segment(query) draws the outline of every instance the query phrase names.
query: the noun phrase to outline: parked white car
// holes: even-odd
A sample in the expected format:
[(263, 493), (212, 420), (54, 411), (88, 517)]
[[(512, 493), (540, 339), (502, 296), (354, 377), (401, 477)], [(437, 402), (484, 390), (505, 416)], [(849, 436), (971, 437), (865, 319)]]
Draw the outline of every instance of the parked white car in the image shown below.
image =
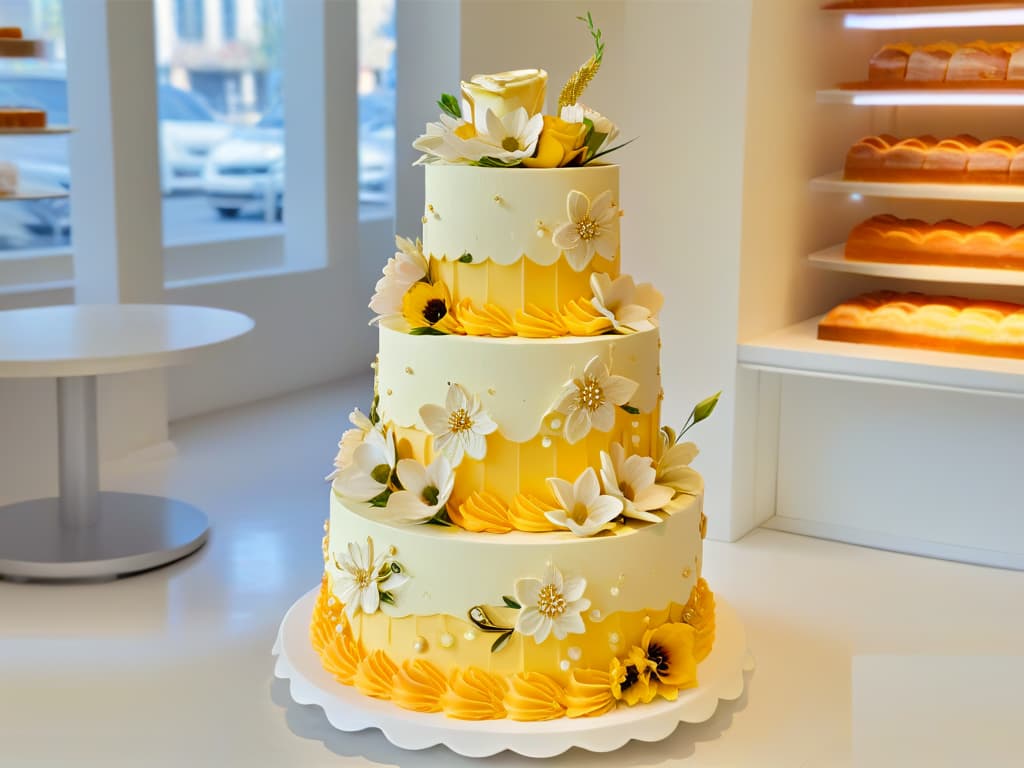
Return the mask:
[[(278, 104), (266, 113), (255, 126), (238, 131), (211, 151), (203, 174), (203, 188), (209, 203), (222, 217), (234, 217), (244, 210), (261, 212), (267, 218), (281, 215), (283, 209), (285, 157), (284, 148), (284, 114), (282, 105)], [(359, 201), (364, 204), (388, 204), (392, 198), (394, 151), (393, 97), (387, 92), (379, 92), (360, 98), (359, 159)]]

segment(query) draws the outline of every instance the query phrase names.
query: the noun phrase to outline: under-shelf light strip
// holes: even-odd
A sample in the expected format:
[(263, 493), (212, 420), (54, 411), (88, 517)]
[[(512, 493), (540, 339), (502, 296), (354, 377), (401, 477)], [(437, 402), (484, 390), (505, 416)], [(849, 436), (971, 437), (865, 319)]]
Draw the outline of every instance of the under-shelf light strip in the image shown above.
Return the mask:
[(939, 92), (873, 92), (852, 95), (853, 105), (912, 106), (1024, 106), (1024, 91), (1010, 93), (1006, 92), (973, 93)]
[(844, 20), (845, 27), (855, 29), (883, 30), (937, 28), (1003, 26), (1024, 25), (1024, 8), (1011, 8), (1009, 9), (989, 9), (923, 12), (919, 13), (847, 13)]

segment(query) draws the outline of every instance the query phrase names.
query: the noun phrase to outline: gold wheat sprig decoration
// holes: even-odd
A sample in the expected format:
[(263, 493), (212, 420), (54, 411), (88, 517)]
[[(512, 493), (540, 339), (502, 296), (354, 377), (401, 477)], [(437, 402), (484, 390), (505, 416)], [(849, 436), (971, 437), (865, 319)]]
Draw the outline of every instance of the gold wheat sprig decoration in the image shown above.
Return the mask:
[(576, 104), (582, 94), (599, 70), (603, 56), (604, 46), (600, 29), (596, 29), (590, 12), (588, 11), (586, 17), (576, 17), (586, 23), (595, 44), (595, 53), (570, 77), (561, 90), (559, 98), (559, 108)]

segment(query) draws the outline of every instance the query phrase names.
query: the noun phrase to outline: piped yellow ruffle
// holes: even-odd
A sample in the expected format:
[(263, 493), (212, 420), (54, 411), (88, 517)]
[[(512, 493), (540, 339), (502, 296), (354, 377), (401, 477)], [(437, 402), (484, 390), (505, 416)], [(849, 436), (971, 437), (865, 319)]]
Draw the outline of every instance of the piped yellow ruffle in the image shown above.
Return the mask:
[(516, 530), (528, 532), (544, 532), (558, 530), (545, 516), (545, 512), (555, 508), (553, 504), (546, 504), (540, 499), (535, 496), (526, 494), (517, 494), (508, 512), (509, 522)]
[(455, 670), (449, 678), (449, 689), (441, 696), (441, 705), (446, 715), (453, 718), (467, 720), (478, 720), (501, 719), (507, 717), (503, 702), (508, 684), (498, 676), (475, 667), (470, 667), (464, 670)]
[(611, 677), (608, 671), (589, 669), (577, 669), (572, 672), (566, 691), (567, 716), (571, 718), (600, 716), (615, 708), (616, 702), (611, 689)]
[(682, 612), (682, 621), (695, 628), (696, 634), (693, 649), (693, 654), (696, 661), (700, 662), (710, 653), (715, 637), (715, 603), (714, 596), (705, 579), (701, 578), (693, 588), (689, 599)]
[(310, 639), (315, 650), (319, 653), (331, 642), (339, 631), (339, 626), (343, 630), (348, 628), (347, 620), (342, 611), (341, 606), (330, 592), (326, 572), (323, 577), (320, 589), (312, 616), (310, 627)]
[(516, 335), (516, 330), (507, 313), (500, 307), (491, 303), (485, 304), (482, 309), (475, 308), (471, 299), (465, 298), (457, 304), (457, 316), (466, 334), (476, 336), (506, 337)]
[(375, 650), (359, 662), (352, 684), (364, 695), (382, 699), (390, 699), (392, 690), (392, 681), (397, 671), (396, 664), (381, 650)]
[(496, 495), (486, 491), (475, 491), (462, 504), (449, 509), (449, 517), (454, 524), (466, 530), (477, 532), (506, 533), (512, 530), (512, 526), (509, 521), (509, 509)]
[(365, 656), (365, 651), (361, 643), (348, 634), (338, 633), (320, 652), (321, 661), (323, 668), (342, 684), (353, 685), (359, 667)]
[(556, 719), (565, 715), (567, 706), (565, 690), (555, 681), (546, 675), (535, 672), (526, 672), (513, 675), (509, 678), (510, 688), (504, 700), (505, 708), (510, 719), (522, 721), (536, 721)]
[(525, 310), (517, 310), (514, 325), (516, 331), (519, 336), (529, 338), (556, 338), (568, 335), (568, 328), (559, 313), (546, 310), (534, 304), (527, 304)]
[(440, 699), (448, 687), (444, 674), (434, 665), (423, 659), (406, 660), (394, 676), (391, 692), (391, 700), (397, 705), (405, 709), (420, 712), (442, 712)]
[(561, 316), (570, 334), (574, 336), (593, 336), (605, 333), (613, 328), (611, 321), (594, 308), (591, 299), (577, 299), (566, 303)]

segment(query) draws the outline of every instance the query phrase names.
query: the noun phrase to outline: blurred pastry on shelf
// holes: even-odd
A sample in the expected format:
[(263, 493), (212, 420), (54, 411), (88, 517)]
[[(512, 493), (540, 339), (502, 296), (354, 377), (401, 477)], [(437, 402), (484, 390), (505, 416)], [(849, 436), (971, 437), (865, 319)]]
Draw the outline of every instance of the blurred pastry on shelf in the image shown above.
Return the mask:
[(983, 141), (969, 135), (962, 135), (946, 139), (939, 139), (930, 135), (900, 139), (887, 134), (864, 137), (850, 147), (845, 162), (843, 176), (845, 180), (895, 182), (989, 184), (999, 185), (1024, 184), (1024, 142), (1014, 137), (999, 137)]
[(23, 107), (0, 107), (0, 128), (45, 128), (47, 124), (46, 110)]
[(1024, 306), (1006, 302), (975, 300), (957, 297), (878, 291), (865, 294), (840, 304), (824, 316), (818, 325), (818, 338), (822, 340), (881, 345), (996, 357), (1024, 358)]
[(10, 196), (16, 194), (18, 189), (18, 170), (16, 164), (6, 161), (0, 161), (0, 196)]
[(21, 27), (8, 26), (10, 27), (0, 27), (0, 57), (41, 57), (45, 55), (45, 43), (40, 40), (34, 40), (24, 39)]
[(902, 264), (1016, 270), (1024, 270), (1024, 227), (1015, 227), (999, 222), (988, 222), (976, 227), (953, 220), (943, 220), (933, 224), (914, 219), (904, 219), (890, 215), (877, 215), (859, 224), (850, 233), (844, 247), (844, 257), (851, 261)]
[(1007, 88), (1018, 89), (1024, 87), (1024, 42), (1013, 41), (992, 43), (982, 40), (965, 44), (943, 41), (916, 46), (908, 42), (888, 43), (873, 54), (869, 61), (867, 82), (845, 83), (841, 87), (849, 89), (933, 89)]

